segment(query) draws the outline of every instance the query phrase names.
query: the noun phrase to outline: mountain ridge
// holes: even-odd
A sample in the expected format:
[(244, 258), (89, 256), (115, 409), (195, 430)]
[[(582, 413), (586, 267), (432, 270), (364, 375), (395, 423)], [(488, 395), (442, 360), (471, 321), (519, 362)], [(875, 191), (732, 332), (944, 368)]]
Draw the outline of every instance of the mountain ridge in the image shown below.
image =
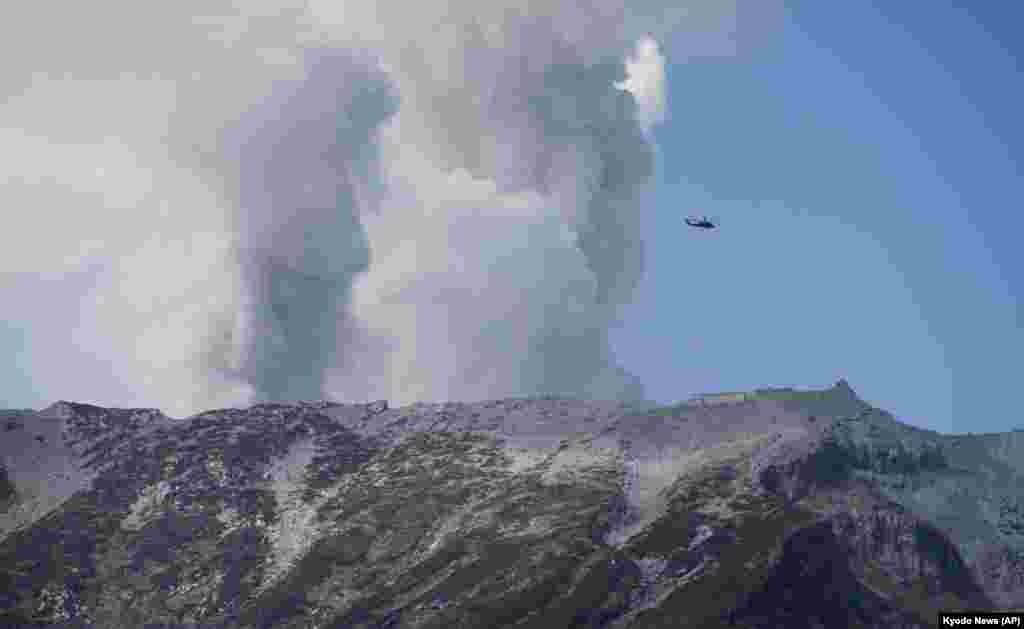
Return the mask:
[(211, 410), (177, 421), (154, 409), (113, 409), (62, 401), (36, 412), (6, 411), (0, 482), (0, 586), (0, 617), (11, 626), (151, 627), (611, 627), (930, 626), (938, 609), (1024, 607), (1023, 434), (943, 435), (909, 426), (862, 401), (845, 380), (824, 391), (764, 389), (723, 400), (700, 399), (660, 409), (550, 397), (389, 407), (386, 401), (350, 405), (323, 401)]

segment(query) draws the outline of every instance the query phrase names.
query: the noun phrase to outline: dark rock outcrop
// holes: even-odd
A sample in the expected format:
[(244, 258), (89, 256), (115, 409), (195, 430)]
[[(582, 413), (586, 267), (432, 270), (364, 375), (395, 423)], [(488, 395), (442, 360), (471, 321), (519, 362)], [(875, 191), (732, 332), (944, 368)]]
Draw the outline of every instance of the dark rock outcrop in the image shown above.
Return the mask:
[(0, 626), (282, 628), (574, 627), (581, 628), (728, 627), (926, 627), (939, 609), (1007, 607), (1024, 603), (1020, 479), (1024, 445), (1010, 436), (951, 437), (910, 428), (859, 400), (847, 383), (826, 391), (764, 390), (723, 403), (640, 410), (621, 405), (550, 398), (388, 408), (387, 402), (268, 404), (210, 411), (178, 422), (152, 409), (113, 409), (63, 402), (37, 413), (19, 413), (0, 450)]

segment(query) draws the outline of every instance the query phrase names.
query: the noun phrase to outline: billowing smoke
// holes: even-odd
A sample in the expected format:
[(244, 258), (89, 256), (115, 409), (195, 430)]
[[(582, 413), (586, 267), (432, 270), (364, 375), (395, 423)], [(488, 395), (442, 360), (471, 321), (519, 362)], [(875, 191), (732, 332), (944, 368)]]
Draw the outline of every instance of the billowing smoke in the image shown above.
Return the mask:
[(662, 117), (664, 72), (656, 40), (699, 23), (701, 46), (721, 46), (716, 30), (728, 41), (734, 10), (711, 0), (666, 14), (655, 1), (627, 11), (623, 2), (305, 2), (202, 2), (155, 4), (112, 1), (86, 6), (25, 3), (0, 29), (5, 96), (0, 107), (0, 303), (26, 351), (8, 354), (33, 390), (3, 392), (13, 405), (38, 405), (62, 398), (116, 405), (160, 406), (173, 415), (261, 400), (385, 398), (399, 402), (553, 393), (602, 398), (639, 397), (638, 383), (615, 364), (606, 335), (641, 277), (643, 254), (638, 218), (653, 159), (647, 129)]
[(386, 191), (372, 185), (378, 177), (378, 128), (394, 114), (398, 103), (386, 77), (349, 53), (314, 51), (305, 54), (306, 75), (296, 80), (282, 81), (268, 98), (251, 108), (225, 132), (223, 144), (230, 162), (237, 165), (237, 226), (240, 244), (241, 278), (247, 301), (241, 313), (246, 326), (238, 341), (244, 345), (239, 374), (263, 400), (322, 399), (325, 373), (337, 360), (343, 360), (352, 340), (354, 318), (349, 314), (351, 287), (357, 276), (369, 270), (370, 246), (360, 215), (386, 196)]

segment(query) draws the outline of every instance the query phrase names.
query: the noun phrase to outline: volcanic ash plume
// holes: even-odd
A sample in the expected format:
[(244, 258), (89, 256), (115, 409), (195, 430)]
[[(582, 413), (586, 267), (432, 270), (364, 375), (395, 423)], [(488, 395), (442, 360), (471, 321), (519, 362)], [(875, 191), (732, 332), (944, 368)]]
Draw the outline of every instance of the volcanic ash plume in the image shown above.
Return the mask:
[[(607, 334), (641, 277), (642, 251), (638, 215), (652, 164), (648, 127), (661, 119), (664, 102), (662, 57), (647, 25), (659, 23), (656, 2), (633, 14), (619, 3), (314, 2), (290, 8), (276, 4), (178, 3), (156, 16), (126, 3), (110, 3), (110, 14), (84, 13), (56, 31), (51, 48), (10, 32), (34, 70), (8, 73), (18, 95), (3, 106), (3, 164), (12, 177), (1, 187), (4, 232), (23, 235), (1, 255), (0, 296), (15, 321), (24, 321), (26, 351), (20, 357), (38, 405), (63, 397), (114, 405), (161, 406), (173, 415), (260, 400), (333, 399), (464, 400), (547, 393), (599, 398), (638, 398), (638, 383), (614, 363)], [(45, 12), (26, 5), (23, 23), (45, 25)]]

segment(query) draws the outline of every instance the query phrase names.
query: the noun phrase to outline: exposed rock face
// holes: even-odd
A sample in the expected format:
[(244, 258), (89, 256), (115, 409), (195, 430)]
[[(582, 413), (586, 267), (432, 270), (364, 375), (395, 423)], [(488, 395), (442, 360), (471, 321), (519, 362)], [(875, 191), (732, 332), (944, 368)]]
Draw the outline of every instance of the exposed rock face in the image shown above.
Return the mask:
[(728, 403), (636, 411), (618, 404), (542, 399), (389, 408), (386, 402), (274, 404), (210, 411), (179, 422), (149, 409), (112, 409), (62, 402), (41, 412), (7, 412), (0, 455), (0, 627), (423, 628), (884, 627), (931, 627), (937, 609), (1024, 606), (1021, 479), (1024, 445), (1010, 436), (949, 437), (910, 428), (862, 402), (844, 382), (826, 392), (763, 390)]

